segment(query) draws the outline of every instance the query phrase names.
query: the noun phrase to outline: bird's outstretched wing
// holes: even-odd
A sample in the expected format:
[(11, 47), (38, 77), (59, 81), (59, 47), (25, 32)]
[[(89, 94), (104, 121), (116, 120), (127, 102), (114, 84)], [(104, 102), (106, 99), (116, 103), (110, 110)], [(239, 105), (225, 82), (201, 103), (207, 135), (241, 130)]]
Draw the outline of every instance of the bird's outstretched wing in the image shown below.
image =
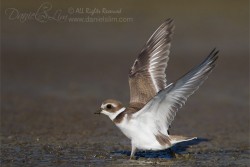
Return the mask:
[(169, 54), (170, 44), (173, 32), (174, 27), (172, 19), (167, 19), (152, 35), (149, 39), (136, 60), (130, 70), (129, 76), (130, 94), (130, 104), (132, 105), (137, 103), (141, 104), (145, 104), (158, 93), (162, 89), (166, 88), (166, 77), (165, 72), (169, 58)]
[(168, 127), (170, 126), (175, 117), (176, 113), (185, 103), (188, 97), (194, 93), (199, 87), (208, 77), (212, 70), (215, 66), (215, 63), (218, 57), (217, 54), (219, 52), (214, 49), (206, 59), (200, 64), (191, 70), (186, 74), (174, 83), (168, 85), (167, 88), (161, 91), (152, 99), (137, 113), (133, 114), (134, 118), (147, 119), (153, 119), (155, 122), (155, 126), (157, 130), (164, 134), (167, 134)]

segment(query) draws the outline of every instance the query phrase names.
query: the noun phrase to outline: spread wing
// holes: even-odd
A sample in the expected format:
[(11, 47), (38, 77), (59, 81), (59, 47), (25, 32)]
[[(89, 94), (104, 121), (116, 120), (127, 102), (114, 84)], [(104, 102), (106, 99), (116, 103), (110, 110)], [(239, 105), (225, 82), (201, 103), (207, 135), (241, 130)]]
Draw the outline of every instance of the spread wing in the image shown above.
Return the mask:
[(145, 104), (158, 93), (162, 89), (166, 88), (166, 77), (165, 72), (169, 58), (169, 54), (170, 44), (174, 28), (172, 19), (168, 19), (155, 31), (149, 39), (136, 60), (130, 70), (129, 76), (130, 94), (130, 104), (138, 103)]
[(167, 88), (161, 91), (152, 99), (138, 112), (134, 114), (134, 118), (137, 117), (140, 119), (154, 119), (155, 123), (155, 129), (159, 130), (162, 133), (166, 135), (168, 134), (167, 131), (169, 126), (174, 119), (175, 116), (178, 109), (182, 107), (185, 103), (188, 97), (194, 93), (199, 87), (208, 77), (212, 70), (215, 66), (215, 62), (218, 58), (217, 53), (219, 52), (214, 49), (206, 59), (199, 65), (191, 70), (186, 74), (174, 83), (173, 84), (169, 84)]

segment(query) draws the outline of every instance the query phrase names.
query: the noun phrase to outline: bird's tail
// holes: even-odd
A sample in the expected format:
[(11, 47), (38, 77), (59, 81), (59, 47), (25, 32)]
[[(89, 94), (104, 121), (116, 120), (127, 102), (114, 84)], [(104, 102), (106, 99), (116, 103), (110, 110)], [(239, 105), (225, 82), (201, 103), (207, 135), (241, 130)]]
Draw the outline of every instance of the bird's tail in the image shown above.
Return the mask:
[(189, 137), (181, 136), (173, 135), (169, 135), (170, 141), (172, 145), (182, 142), (189, 141), (195, 139), (197, 139), (197, 137)]

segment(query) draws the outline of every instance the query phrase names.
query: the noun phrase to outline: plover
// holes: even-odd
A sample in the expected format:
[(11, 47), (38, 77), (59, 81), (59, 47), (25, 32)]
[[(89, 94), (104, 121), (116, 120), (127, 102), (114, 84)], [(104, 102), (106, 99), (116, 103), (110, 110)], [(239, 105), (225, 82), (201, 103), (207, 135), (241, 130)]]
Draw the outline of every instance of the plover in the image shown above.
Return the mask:
[(106, 114), (115, 124), (131, 141), (132, 148), (130, 158), (134, 156), (136, 149), (147, 150), (161, 150), (169, 148), (178, 143), (195, 139), (197, 137), (188, 137), (169, 134), (169, 128), (177, 112), (185, 103), (188, 97), (194, 93), (209, 75), (215, 66), (215, 63), (218, 57), (218, 52), (215, 48), (204, 61), (200, 64), (192, 69), (175, 82), (168, 84), (167, 85), (165, 72), (169, 58), (170, 49), (174, 26), (172, 19), (167, 19), (152, 35), (146, 43), (141, 52), (135, 61), (129, 73), (130, 99), (129, 107), (124, 107), (121, 102), (111, 99), (104, 101), (96, 114)]

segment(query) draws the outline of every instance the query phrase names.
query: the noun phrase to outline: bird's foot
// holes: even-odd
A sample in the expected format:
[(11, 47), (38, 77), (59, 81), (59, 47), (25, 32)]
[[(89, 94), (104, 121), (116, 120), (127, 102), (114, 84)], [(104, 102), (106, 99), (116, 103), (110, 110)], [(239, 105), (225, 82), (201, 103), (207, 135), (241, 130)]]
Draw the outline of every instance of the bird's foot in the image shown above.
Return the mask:
[(129, 160), (136, 160), (136, 157), (134, 156), (132, 157), (130, 157)]
[(180, 157), (181, 155), (175, 152), (170, 148), (169, 150), (170, 152), (171, 157), (176, 158)]

